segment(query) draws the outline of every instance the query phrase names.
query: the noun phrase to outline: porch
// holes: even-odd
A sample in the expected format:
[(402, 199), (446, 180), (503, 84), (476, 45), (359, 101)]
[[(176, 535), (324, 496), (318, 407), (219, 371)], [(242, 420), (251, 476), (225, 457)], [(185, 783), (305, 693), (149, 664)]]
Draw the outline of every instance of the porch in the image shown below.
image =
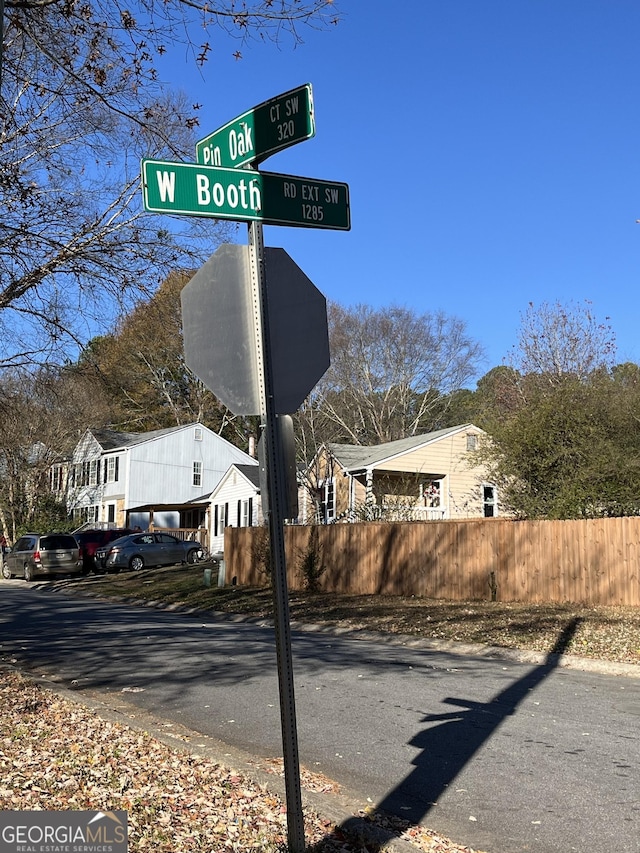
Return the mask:
[[(126, 510), (126, 523), (128, 527), (136, 524), (135, 516), (144, 513), (148, 515), (147, 529), (152, 532), (163, 532), (168, 533), (184, 541), (194, 541), (199, 543), (205, 551), (209, 551), (209, 501), (200, 503), (180, 504), (157, 504), (134, 507)], [(161, 518), (157, 524), (155, 520), (157, 515), (163, 516), (168, 513), (176, 513), (180, 519), (177, 527), (168, 526)]]

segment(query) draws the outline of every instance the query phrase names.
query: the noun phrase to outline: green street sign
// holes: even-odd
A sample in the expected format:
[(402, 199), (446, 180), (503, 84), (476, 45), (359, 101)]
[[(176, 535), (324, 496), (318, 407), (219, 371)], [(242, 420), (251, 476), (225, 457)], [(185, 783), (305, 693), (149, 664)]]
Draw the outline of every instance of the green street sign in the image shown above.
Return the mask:
[(211, 167), (197, 164), (150, 160), (142, 160), (142, 183), (144, 207), (147, 211), (245, 221), (259, 221), (268, 225), (283, 225), (340, 230), (350, 230), (349, 188), (347, 184), (294, 176), (240, 169)]
[(236, 167), (260, 162), (270, 155), (314, 136), (315, 130), (311, 84), (305, 84), (254, 107), (196, 143), (196, 160), (198, 164), (222, 167)]

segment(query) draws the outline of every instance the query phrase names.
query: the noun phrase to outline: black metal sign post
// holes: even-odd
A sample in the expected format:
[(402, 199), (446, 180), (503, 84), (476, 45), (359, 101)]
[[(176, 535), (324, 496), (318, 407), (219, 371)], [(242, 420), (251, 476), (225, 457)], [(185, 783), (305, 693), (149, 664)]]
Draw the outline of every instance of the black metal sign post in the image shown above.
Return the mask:
[(254, 314), (258, 360), (263, 366), (259, 371), (260, 413), (264, 431), (263, 437), (269, 501), (268, 517), (271, 551), (271, 576), (273, 596), (285, 783), (287, 810), (288, 844), (291, 853), (303, 853), (305, 846), (304, 821), (302, 805), (289, 614), (287, 579), (283, 524), (287, 502), (287, 484), (282, 438), (274, 403), (272, 366), (271, 361), (266, 268), (262, 224), (253, 221), (249, 226)]
[[(196, 143), (197, 164), (144, 160), (142, 164), (143, 199), (146, 210), (249, 222), (248, 271), (246, 254), (234, 246), (215, 253), (183, 290), (181, 297), (186, 361), (208, 388), (236, 414), (259, 414), (262, 423), (267, 506), (271, 553), (271, 566), (287, 810), (289, 853), (303, 853), (305, 846), (296, 719), (283, 521), (291, 507), (284, 435), (288, 435), (284, 418), (297, 409), (330, 364), (325, 299), (283, 250), (270, 249), (268, 265), (261, 222), (316, 228), (350, 230), (349, 190), (346, 184), (258, 172), (257, 164), (268, 155), (315, 134), (310, 85), (290, 91), (251, 110)], [(221, 335), (211, 337), (208, 318), (218, 315), (227, 323)], [(241, 348), (230, 353), (226, 343), (229, 331)], [(285, 117), (296, 115), (301, 102), (305, 119), (297, 124)], [(213, 282), (218, 289), (215, 310), (210, 310)], [(253, 341), (245, 340), (246, 325), (253, 331)], [(239, 138), (246, 150), (237, 158)], [(268, 274), (275, 278), (268, 289)], [(250, 277), (250, 297), (245, 289)]]

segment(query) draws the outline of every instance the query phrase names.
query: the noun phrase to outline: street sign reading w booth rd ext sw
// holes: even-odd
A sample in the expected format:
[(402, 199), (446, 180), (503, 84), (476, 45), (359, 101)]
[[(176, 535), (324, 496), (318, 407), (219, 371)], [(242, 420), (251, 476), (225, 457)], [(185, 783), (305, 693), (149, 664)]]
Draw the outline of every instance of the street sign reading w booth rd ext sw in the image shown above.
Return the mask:
[(283, 225), (340, 230), (351, 230), (348, 184), (315, 179), (240, 169), (218, 168), (195, 164), (150, 160), (142, 160), (142, 182), (144, 206), (146, 211), (208, 217), (241, 221), (258, 221), (268, 225)]
[(196, 160), (198, 164), (223, 167), (237, 167), (258, 162), (275, 153), (314, 136), (315, 130), (311, 85), (307, 84), (282, 94), (255, 107), (234, 119), (196, 143)]

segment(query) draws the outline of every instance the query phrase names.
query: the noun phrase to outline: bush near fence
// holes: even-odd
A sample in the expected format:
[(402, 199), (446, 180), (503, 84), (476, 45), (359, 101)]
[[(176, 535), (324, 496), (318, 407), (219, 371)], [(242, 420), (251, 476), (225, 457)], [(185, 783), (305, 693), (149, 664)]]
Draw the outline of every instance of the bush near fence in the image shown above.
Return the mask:
[[(483, 519), (460, 521), (337, 524), (324, 526), (284, 526), (288, 581), (291, 589), (305, 589), (304, 565), (309, 565), (310, 549), (318, 549), (317, 562), (324, 569), (314, 580), (319, 591), (340, 593), (406, 595), (455, 600), (486, 600), (532, 602), (573, 602), (594, 605), (640, 605), (640, 517), (562, 521), (517, 521), (505, 519)], [(262, 560), (256, 559), (255, 538), (266, 535), (264, 528), (226, 528), (225, 533), (226, 576), (241, 585), (268, 585), (269, 577)]]

